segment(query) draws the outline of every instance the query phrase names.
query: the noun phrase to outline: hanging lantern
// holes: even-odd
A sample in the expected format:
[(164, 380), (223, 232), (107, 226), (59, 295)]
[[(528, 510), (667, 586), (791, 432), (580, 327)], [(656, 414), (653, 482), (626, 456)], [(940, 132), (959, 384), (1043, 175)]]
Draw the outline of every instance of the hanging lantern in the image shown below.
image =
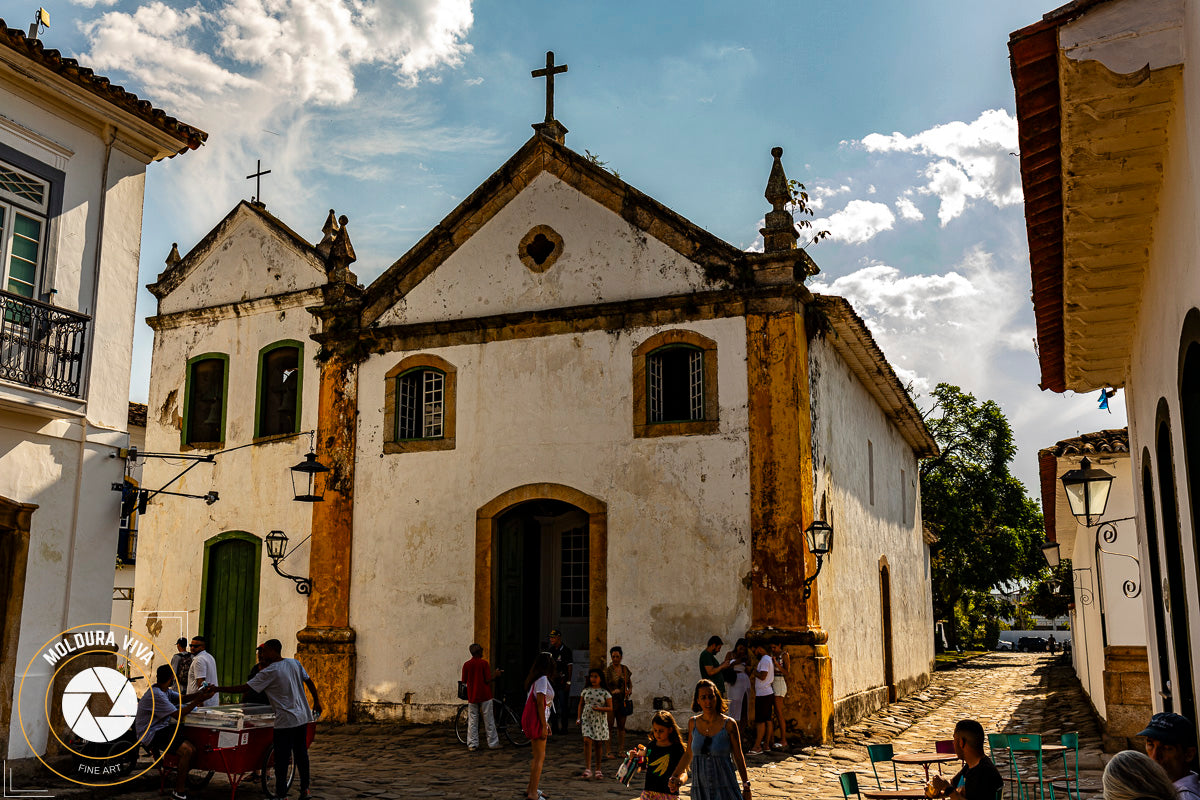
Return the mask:
[(316, 475), (329, 472), (329, 468), (317, 461), (315, 453), (311, 451), (305, 455), (304, 461), (290, 468), (295, 501), (304, 502), (323, 502), (323, 488), (320, 492), (316, 492)]
[(1081, 522), (1089, 527), (1096, 525), (1105, 510), (1114, 476), (1103, 470), (1092, 467), (1089, 459), (1083, 458), (1079, 469), (1069, 471), (1060, 478), (1073, 515)]

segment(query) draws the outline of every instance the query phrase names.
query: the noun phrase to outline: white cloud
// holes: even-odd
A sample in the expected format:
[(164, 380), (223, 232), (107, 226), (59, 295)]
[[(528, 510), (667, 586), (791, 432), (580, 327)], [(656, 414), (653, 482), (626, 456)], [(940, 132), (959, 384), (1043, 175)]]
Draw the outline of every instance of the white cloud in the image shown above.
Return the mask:
[(900, 196), (895, 202), (896, 208), (902, 218), (906, 220), (915, 221), (920, 221), (924, 219), (924, 215), (909, 197)]
[(849, 185), (843, 184), (835, 187), (817, 186), (808, 191), (808, 206), (815, 211), (819, 211), (823, 209), (827, 199), (850, 192), (851, 188)]
[(476, 77), (467, 79), (464, 80), (464, 84), (470, 86), (476, 86), (480, 85), (484, 82), (484, 78), (481, 75)]
[(862, 200), (851, 200), (842, 210), (835, 212), (828, 217), (814, 220), (811, 228), (813, 232), (828, 230), (834, 240), (844, 243), (859, 244), (866, 242), (879, 233), (894, 228), (895, 216), (887, 204)]
[(942, 274), (906, 275), (890, 265), (874, 264), (829, 281), (816, 282), (809, 287), (815, 292), (834, 294), (847, 298), (866, 322), (904, 382), (915, 381), (918, 391), (926, 391), (939, 380), (984, 390), (984, 397), (999, 381), (995, 372), (1000, 358), (1032, 358), (1032, 332), (1026, 311), (1025, 285), (1020, 271), (998, 265), (993, 255), (976, 247), (953, 269)]
[(903, 152), (932, 158), (923, 171), (926, 182), (918, 191), (939, 197), (940, 201), (938, 216), (942, 226), (960, 215), (973, 200), (983, 199), (1000, 208), (1020, 203), (1022, 198), (1018, 160), (1014, 154), (1018, 148), (1016, 120), (1004, 109), (983, 111), (975, 121), (968, 123), (958, 121), (936, 126), (910, 137), (897, 132), (890, 135), (874, 133), (863, 138), (860, 144), (872, 153)]

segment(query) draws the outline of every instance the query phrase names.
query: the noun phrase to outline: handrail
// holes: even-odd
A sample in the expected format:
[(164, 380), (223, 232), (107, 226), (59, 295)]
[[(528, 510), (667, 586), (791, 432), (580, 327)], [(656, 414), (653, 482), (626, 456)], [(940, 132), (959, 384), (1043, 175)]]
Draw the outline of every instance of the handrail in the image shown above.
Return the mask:
[(82, 389), (82, 371), (90, 316), (0, 290), (0, 379), (67, 396), (79, 397)]

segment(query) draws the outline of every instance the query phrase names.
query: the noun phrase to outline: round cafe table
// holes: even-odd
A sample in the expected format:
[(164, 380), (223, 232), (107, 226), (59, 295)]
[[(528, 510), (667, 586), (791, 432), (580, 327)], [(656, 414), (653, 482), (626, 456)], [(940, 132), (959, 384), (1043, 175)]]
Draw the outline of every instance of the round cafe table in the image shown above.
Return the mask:
[(931, 764), (953, 762), (959, 760), (958, 756), (952, 753), (919, 752), (894, 755), (892, 760), (897, 764), (918, 764), (924, 766), (926, 783), (929, 779), (929, 768)]

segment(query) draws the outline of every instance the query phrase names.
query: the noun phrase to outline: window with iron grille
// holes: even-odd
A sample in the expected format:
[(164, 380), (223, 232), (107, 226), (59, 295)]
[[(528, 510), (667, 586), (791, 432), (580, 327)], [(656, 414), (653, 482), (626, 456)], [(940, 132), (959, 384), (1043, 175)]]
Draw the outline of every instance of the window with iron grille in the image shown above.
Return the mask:
[(275, 344), (263, 349), (260, 355), (257, 436), (264, 437), (298, 432), (300, 373), (301, 347), (289, 344)]
[(560, 592), (560, 617), (585, 618), (589, 616), (589, 593), (588, 566), (589, 552), (588, 529), (585, 525), (562, 532), (561, 537)]
[(47, 182), (0, 162), (0, 263), (3, 269), (3, 289), (26, 298), (37, 299), (40, 272), (45, 246), (50, 190)]
[(227, 356), (215, 354), (192, 359), (188, 365), (185, 416), (185, 443), (190, 445), (199, 444), (212, 444), (224, 441), (224, 428)]
[(646, 357), (648, 421), (652, 423), (704, 420), (704, 353), (699, 348), (688, 345), (670, 345), (654, 351)]
[(396, 406), (395, 437), (397, 441), (417, 439), (441, 438), (444, 433), (445, 374), (440, 371), (431, 369), (413, 369), (396, 377)]

